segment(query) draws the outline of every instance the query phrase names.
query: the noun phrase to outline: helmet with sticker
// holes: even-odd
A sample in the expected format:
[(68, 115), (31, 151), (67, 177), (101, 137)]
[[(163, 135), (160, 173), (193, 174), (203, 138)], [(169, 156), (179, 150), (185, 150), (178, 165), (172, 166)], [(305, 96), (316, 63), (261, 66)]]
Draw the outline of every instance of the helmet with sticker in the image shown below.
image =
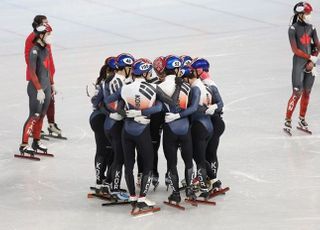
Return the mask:
[(165, 59), (165, 69), (172, 70), (176, 68), (180, 68), (182, 64), (182, 63), (179, 57), (174, 55), (168, 55)]
[(182, 66), (188, 65), (192, 62), (192, 58), (190, 56), (186, 55), (182, 55), (181, 57), (180, 55), (180, 59), (182, 63)]
[(143, 58), (139, 58), (141, 59), (137, 59), (132, 65), (132, 74), (136, 76), (140, 76), (146, 73), (149, 73), (152, 69), (152, 63), (149, 59)]
[(202, 58), (195, 58), (190, 64), (190, 66), (194, 69), (202, 69), (202, 70), (207, 72), (208, 70), (209, 72), (210, 65), (208, 61), (206, 59)]
[(310, 3), (306, 2), (299, 2), (294, 6), (293, 10), (295, 15), (296, 14), (300, 14), (301, 13), (306, 14), (310, 14), (313, 10), (313, 9)]
[(193, 78), (193, 70), (191, 66), (184, 66), (180, 69), (179, 76), (179, 77), (184, 78)]
[(111, 57), (107, 57), (105, 60), (105, 65), (107, 65), (107, 67), (111, 70), (116, 70), (117, 68), (117, 62), (116, 57), (110, 56)]
[(133, 56), (130, 54), (126, 53), (122, 53), (118, 55), (116, 59), (117, 61), (117, 65), (119, 69), (124, 68), (128, 66), (131, 67), (131, 66), (135, 60)]

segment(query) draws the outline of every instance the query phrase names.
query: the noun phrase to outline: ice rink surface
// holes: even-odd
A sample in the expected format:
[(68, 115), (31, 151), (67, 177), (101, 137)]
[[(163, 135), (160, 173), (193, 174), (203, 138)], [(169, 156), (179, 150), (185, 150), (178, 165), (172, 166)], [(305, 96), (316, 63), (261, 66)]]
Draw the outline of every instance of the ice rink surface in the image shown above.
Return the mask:
[[(293, 6), (297, 2), (290, 0), (210, 0), (130, 0), (122, 1), (84, 0), (56, 1), (41, 0), (1, 0), (0, 5), (0, 71), (1, 79), (0, 102), (1, 109), (0, 130), (0, 230), (18, 229), (29, 230), (74, 229), (220, 229), (267, 230), (274, 229), (307, 230), (320, 229), (320, 99), (319, 79), (315, 80), (307, 117), (313, 136), (294, 130), (291, 138), (282, 133), (286, 103), (291, 93), (291, 63), (292, 53), (289, 45), (287, 32)], [(150, 198), (158, 203), (162, 210), (156, 214), (135, 218), (129, 216), (129, 206), (107, 208), (100, 206), (102, 202), (98, 200), (87, 200), (86, 194), (95, 181), (94, 164), (95, 142), (88, 122), (91, 106), (84, 87), (97, 78), (100, 67), (107, 56), (116, 55), (126, 51), (137, 57), (147, 57), (153, 60), (156, 56), (171, 54), (206, 57), (211, 63), (211, 74), (219, 88), (225, 103), (224, 119), (227, 127), (221, 141), (219, 152), (220, 165), (219, 176), (225, 186), (230, 186), (231, 190), (227, 195), (215, 199), (217, 203), (216, 207), (202, 206), (196, 208), (188, 206), (185, 212), (162, 205), (170, 193), (165, 191), (164, 174), (167, 166), (161, 149), (159, 154), (160, 186), (157, 192), (150, 191)], [(45, 158), (38, 162), (13, 158), (21, 141), (22, 127), (28, 115), (28, 98), (26, 92), (25, 69), (23, 50), (25, 38), (31, 31), (31, 23), (35, 14), (46, 14), (53, 29), (53, 53), (56, 66), (55, 80), (58, 91), (56, 98), (56, 120), (69, 141), (53, 140), (45, 142), (51, 152), (57, 156), (53, 159)], [(313, 25), (320, 27), (320, 1), (310, 1), (314, 8)], [(297, 107), (293, 121), (296, 126), (299, 107)], [(182, 173), (183, 165), (180, 159), (179, 169)]]

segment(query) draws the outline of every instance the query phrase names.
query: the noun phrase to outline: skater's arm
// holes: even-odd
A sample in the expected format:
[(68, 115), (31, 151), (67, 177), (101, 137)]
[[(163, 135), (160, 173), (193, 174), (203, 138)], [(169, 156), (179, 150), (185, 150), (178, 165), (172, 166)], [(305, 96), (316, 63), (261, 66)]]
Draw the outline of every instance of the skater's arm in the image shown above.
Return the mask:
[(317, 51), (313, 55), (317, 56), (320, 49), (320, 44), (317, 33), (316, 28), (313, 28), (312, 36), (313, 42), (315, 46)]
[(38, 76), (36, 74), (36, 70), (38, 54), (38, 51), (35, 47), (31, 49), (29, 53), (29, 69), (28, 69), (30, 76), (31, 81), (36, 89), (39, 90), (41, 89), (41, 85), (39, 81)]
[(51, 46), (49, 43), (47, 46), (47, 48), (49, 55), (49, 66), (50, 80), (52, 86), (54, 84), (54, 80), (55, 68), (53, 58)]
[(304, 52), (300, 49), (297, 47), (296, 36), (296, 31), (294, 26), (291, 26), (289, 29), (289, 39), (291, 47), (292, 50), (295, 55), (309, 60), (310, 56), (310, 55)]
[(113, 107), (113, 103), (121, 99), (121, 89), (118, 90), (114, 93), (104, 98), (104, 103), (106, 106), (106, 108), (112, 112), (117, 112)]
[(214, 111), (218, 113), (222, 111), (224, 104), (218, 89), (216, 86), (212, 85), (209, 87), (212, 92), (213, 96), (213, 101), (214, 99), (213, 103), (217, 105), (217, 109)]
[(190, 94), (191, 96), (191, 102), (188, 106), (188, 108), (179, 113), (180, 115), (180, 117), (186, 117), (197, 111), (199, 105), (200, 97), (201, 93), (199, 88), (197, 87), (193, 87)]
[(91, 98), (91, 102), (94, 108), (98, 108), (99, 106), (99, 104), (103, 103), (103, 90), (101, 86), (99, 85), (96, 86), (97, 91), (95, 95)]
[(157, 86), (154, 90), (156, 91), (157, 99), (158, 100), (159, 100), (171, 106), (175, 105), (177, 103), (171, 98), (169, 98), (171, 97), (167, 95), (161, 88)]
[(141, 109), (141, 114), (144, 116), (148, 116), (152, 114), (157, 113), (161, 111), (162, 111), (162, 102), (157, 100), (153, 106), (149, 108), (142, 110)]

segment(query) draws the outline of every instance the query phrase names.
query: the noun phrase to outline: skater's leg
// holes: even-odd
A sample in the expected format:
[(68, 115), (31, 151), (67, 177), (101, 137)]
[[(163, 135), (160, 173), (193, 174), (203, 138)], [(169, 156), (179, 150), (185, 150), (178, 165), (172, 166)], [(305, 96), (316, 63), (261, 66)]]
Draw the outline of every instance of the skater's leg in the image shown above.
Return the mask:
[(135, 147), (136, 145), (131, 136), (123, 128), (122, 133), (122, 138), (121, 136), (122, 141), (123, 151), (124, 154), (125, 178), (128, 190), (129, 190), (130, 196), (136, 196), (134, 178), (133, 173), (133, 169), (135, 161)]
[(295, 109), (296, 105), (300, 98), (302, 93), (303, 87), (303, 81), (305, 73), (304, 71), (305, 69), (305, 61), (301, 63), (301, 60), (297, 58), (293, 58), (292, 80), (292, 87), (293, 91), (291, 96), (288, 102), (286, 112), (286, 120), (291, 121), (292, 115)]
[(124, 163), (124, 156), (121, 139), (121, 135), (122, 131), (123, 123), (122, 121), (117, 121), (113, 126), (110, 131), (110, 138), (113, 150), (114, 150), (114, 157), (111, 175), (113, 181), (112, 186), (112, 190), (119, 190), (120, 188), (122, 173), (122, 167)]
[(152, 177), (153, 157), (153, 153), (152, 142), (150, 134), (150, 128), (151, 127), (147, 126), (140, 136), (136, 136), (134, 137), (136, 145), (137, 145), (137, 149), (143, 161), (143, 173), (142, 177), (140, 193), (140, 197), (144, 197), (147, 195), (150, 185), (152, 181)]
[(193, 148), (194, 158), (196, 162), (197, 166), (197, 175), (199, 179), (201, 189), (205, 190), (207, 189), (206, 182), (207, 173), (206, 168), (206, 151), (210, 135), (205, 127), (199, 122), (195, 122), (192, 126), (192, 128), (191, 133), (192, 131)]
[(225, 128), (225, 125), (223, 120), (218, 116), (216, 116), (212, 118), (212, 120), (214, 128), (214, 132), (208, 144), (207, 151), (206, 149), (207, 172), (210, 179), (215, 179), (217, 175), (218, 167), (217, 149), (218, 149), (220, 138)]
[(52, 93), (51, 98), (48, 109), (46, 115), (47, 115), (47, 119), (49, 124), (51, 123), (55, 123), (55, 102), (54, 93), (53, 95)]
[(315, 77), (312, 73), (305, 73), (305, 75), (303, 83), (303, 88), (304, 88), (301, 99), (300, 108), (300, 117), (305, 118), (305, 117), (307, 110), (309, 102), (310, 96), (311, 91), (314, 83)]
[(34, 127), (36, 123), (40, 116), (41, 112), (41, 106), (38, 100), (37, 99), (37, 91), (34, 87), (31, 82), (29, 82), (27, 88), (27, 93), (29, 97), (29, 115), (24, 125), (23, 129), (22, 140), (22, 144), (28, 144), (28, 140), (34, 129)]
[(44, 90), (45, 96), (45, 98), (44, 103), (39, 106), (41, 111), (40, 112), (40, 116), (36, 123), (35, 124), (33, 132), (33, 136), (35, 140), (40, 140), (41, 132), (43, 124), (43, 120), (45, 115), (46, 114), (50, 103), (51, 97), (51, 89), (49, 86), (48, 88)]
[(109, 158), (111, 147), (109, 143), (109, 142), (105, 136), (103, 126), (106, 116), (98, 111), (95, 111), (91, 114), (90, 119), (90, 123), (91, 127), (94, 132), (96, 145), (95, 163), (96, 177), (96, 182), (98, 185), (102, 183), (105, 178), (105, 173), (107, 166), (107, 159)]

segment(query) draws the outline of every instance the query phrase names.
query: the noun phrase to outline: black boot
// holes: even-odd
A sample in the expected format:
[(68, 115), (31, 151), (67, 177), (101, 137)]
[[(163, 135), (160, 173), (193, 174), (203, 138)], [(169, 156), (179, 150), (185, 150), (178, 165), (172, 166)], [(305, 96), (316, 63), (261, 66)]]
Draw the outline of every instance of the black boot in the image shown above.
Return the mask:
[(169, 202), (173, 202), (180, 203), (181, 201), (181, 199), (180, 192), (173, 192), (168, 198)]
[(197, 198), (196, 194), (195, 193), (191, 187), (187, 187), (185, 191), (186, 191), (186, 197), (190, 200), (196, 200)]
[(173, 192), (179, 192), (179, 179), (177, 169), (172, 169), (168, 171), (168, 177), (170, 185), (171, 189), (172, 187)]
[(149, 173), (145, 174), (142, 175), (141, 184), (140, 195), (141, 197), (145, 197), (147, 194), (149, 189), (152, 182), (152, 172), (150, 171)]
[(39, 140), (34, 139), (32, 143), (32, 147), (36, 153), (38, 150), (39, 150), (45, 153), (47, 153), (47, 147), (42, 144)]

